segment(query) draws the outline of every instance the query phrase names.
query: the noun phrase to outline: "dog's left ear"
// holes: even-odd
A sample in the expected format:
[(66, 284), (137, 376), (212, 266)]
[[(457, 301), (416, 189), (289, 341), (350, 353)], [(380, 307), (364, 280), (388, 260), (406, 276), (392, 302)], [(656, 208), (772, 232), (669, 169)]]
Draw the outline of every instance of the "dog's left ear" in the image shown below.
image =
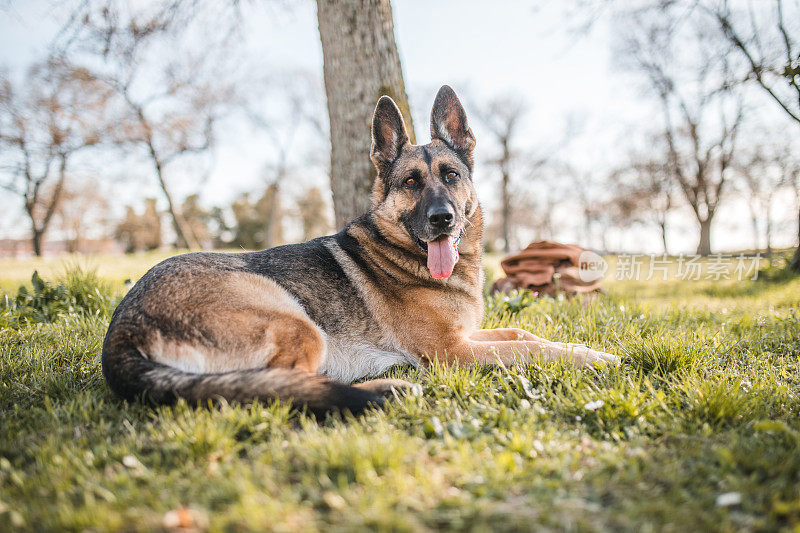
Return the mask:
[(475, 144), (475, 138), (467, 122), (466, 114), (457, 96), (451, 87), (444, 85), (440, 89), (436, 96), (431, 114), (431, 139), (439, 139), (455, 150), (461, 152), (470, 157)]
[(410, 141), (405, 128), (401, 112), (393, 100), (388, 96), (382, 96), (379, 100), (375, 109), (372, 124), (372, 142), (370, 154), (371, 159), (379, 171), (396, 160), (400, 155), (402, 147)]

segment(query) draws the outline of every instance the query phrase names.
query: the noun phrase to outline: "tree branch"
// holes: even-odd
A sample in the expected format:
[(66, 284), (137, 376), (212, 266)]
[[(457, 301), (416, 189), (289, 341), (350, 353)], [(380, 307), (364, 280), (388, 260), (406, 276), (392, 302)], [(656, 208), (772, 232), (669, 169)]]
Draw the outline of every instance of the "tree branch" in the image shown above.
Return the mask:
[(800, 123), (800, 113), (796, 113), (790, 109), (766, 82), (763, 76), (764, 66), (756, 60), (738, 33), (734, 30), (729, 18), (722, 13), (713, 11), (704, 6), (705, 11), (716, 19), (723, 33), (728, 39), (742, 54), (747, 60), (750, 66), (751, 73), (759, 84), (778, 105), (795, 121)]

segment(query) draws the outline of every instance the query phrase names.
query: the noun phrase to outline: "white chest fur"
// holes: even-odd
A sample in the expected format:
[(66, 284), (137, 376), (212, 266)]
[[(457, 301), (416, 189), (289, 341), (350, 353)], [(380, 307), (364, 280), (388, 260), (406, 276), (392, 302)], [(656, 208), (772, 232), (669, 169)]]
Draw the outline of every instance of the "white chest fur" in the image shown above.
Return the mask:
[(339, 341), (329, 337), (327, 345), (327, 355), (318, 372), (326, 375), (335, 380), (347, 383), (369, 376), (376, 376), (384, 372), (391, 367), (398, 364), (410, 364), (415, 365), (416, 361), (412, 357), (399, 352), (382, 349), (371, 345)]

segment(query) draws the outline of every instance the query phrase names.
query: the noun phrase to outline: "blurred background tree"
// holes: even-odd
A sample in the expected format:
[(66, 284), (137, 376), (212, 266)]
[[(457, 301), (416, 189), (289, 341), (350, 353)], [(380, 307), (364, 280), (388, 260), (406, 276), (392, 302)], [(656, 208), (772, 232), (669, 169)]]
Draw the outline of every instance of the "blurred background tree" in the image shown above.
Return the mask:
[(102, 235), (104, 228), (110, 227), (113, 223), (113, 215), (108, 197), (101, 184), (95, 178), (89, 178), (73, 183), (66, 184), (62, 192), (56, 211), (55, 218), (56, 224), (65, 236), (66, 246), (66, 251), (70, 253), (76, 253), (87, 249), (87, 240), (98, 234)]
[(659, 154), (635, 154), (630, 155), (630, 163), (623, 168), (613, 171), (608, 177), (608, 181), (614, 192), (614, 197), (608, 206), (612, 213), (612, 217), (617, 223), (626, 224), (638, 223), (657, 227), (659, 232), (664, 255), (669, 253), (667, 233), (669, 216), (676, 207), (676, 187), (667, 157)]
[[(699, 227), (699, 241), (696, 253), (705, 257), (711, 253), (711, 225), (724, 197), (744, 111), (740, 96), (723, 84), (725, 71), (719, 73), (709, 68), (715, 59), (716, 42), (707, 38), (699, 28), (689, 27), (680, 32), (676, 31), (674, 18), (645, 12), (632, 15), (635, 23), (629, 26), (622, 51), (626, 54), (631, 66), (641, 72), (651, 90), (660, 101), (664, 131), (663, 138), (666, 142), (667, 167), (695, 216)], [(676, 50), (678, 41), (682, 46), (691, 45), (695, 51), (689, 59)]]
[(261, 249), (284, 243), (282, 226), (283, 212), (279, 197), (279, 187), (273, 183), (267, 186), (262, 196), (253, 203), (250, 195), (246, 193), (242, 195), (234, 202), (232, 209), (236, 220), (235, 235), (230, 244), (234, 246), (249, 249)]
[[(588, 0), (581, 3), (583, 9), (596, 14), (600, 10), (611, 10), (637, 68), (649, 78), (664, 106), (664, 119), (669, 143), (676, 140), (675, 132), (670, 136), (668, 132), (678, 126), (697, 148), (694, 157), (694, 172), (681, 168), (678, 150), (670, 149), (674, 173), (701, 226), (698, 253), (710, 252), (710, 226), (725, 186), (725, 173), (733, 155), (735, 135), (742, 117), (742, 108), (737, 114), (729, 108), (715, 142), (704, 148), (702, 141), (702, 111), (697, 105), (693, 110), (684, 96), (679, 96), (681, 84), (669, 73), (668, 66), (676, 66), (682, 58), (700, 59), (694, 68), (706, 90), (699, 94), (701, 100), (707, 102), (725, 94), (741, 99), (743, 93), (740, 89), (752, 86), (761, 91), (789, 122), (787, 134), (796, 139), (800, 122), (800, 7), (796, 2), (786, 1), (677, 0), (668, 2), (653, 0), (631, 4), (625, 2)], [(800, 272), (800, 209), (797, 218), (798, 244), (790, 264), (793, 271)], [(716, 178), (703, 177), (700, 168), (714, 165), (720, 170)], [(683, 122), (677, 122), (668, 115), (670, 102), (678, 106)], [(663, 59), (668, 51), (669, 63), (657, 61), (659, 53)], [(679, 45), (679, 53), (672, 49), (676, 38)], [(630, 38), (637, 31), (639, 38)]]
[(158, 249), (162, 244), (162, 232), (161, 215), (158, 210), (155, 198), (145, 198), (145, 210), (142, 215), (137, 214), (132, 206), (126, 206), (126, 212), (125, 216), (115, 229), (115, 236), (123, 245), (126, 253), (130, 253)]
[(526, 104), (520, 96), (515, 94), (496, 97), (487, 102), (484, 106), (476, 108), (477, 117), (491, 135), (493, 142), (497, 145), (498, 151), (488, 162), (497, 168), (500, 178), (500, 201), (499, 216), (504, 253), (509, 253), (512, 249), (512, 212), (511, 177), (514, 165), (518, 163), (520, 154), (514, 145), (517, 141), (519, 126), (526, 112)]
[(154, 3), (135, 6), (115, 1), (90, 1), (80, 3), (72, 15), (57, 49), (59, 54), (69, 55), (72, 61), (81, 64), (94, 83), (101, 84), (114, 93), (122, 110), (108, 140), (124, 147), (134, 149), (148, 159), (167, 205), (179, 245), (195, 249), (200, 248), (200, 242), (185, 219), (172, 189), (169, 167), (175, 160), (188, 156), (205, 154), (212, 147), (216, 122), (224, 109), (237, 101), (233, 86), (223, 67), (227, 64), (225, 38), (201, 41), (187, 31), (193, 20), (199, 17), (192, 7), (179, 3)]
[(328, 234), (331, 230), (331, 226), (330, 221), (327, 215), (327, 205), (320, 189), (316, 187), (312, 187), (302, 196), (297, 201), (297, 208), (303, 231), (302, 238), (305, 241)]
[(98, 144), (106, 133), (105, 114), (111, 95), (108, 88), (99, 83), (85, 70), (53, 58), (43, 63), (31, 66), (23, 84), (15, 85), (6, 75), (0, 75), (0, 145), (3, 149), (0, 155), (5, 178), (0, 184), (4, 189), (21, 198), (29, 221), (33, 251), (38, 256), (42, 254), (42, 242), (61, 201), (68, 179), (71, 161), (77, 153)]

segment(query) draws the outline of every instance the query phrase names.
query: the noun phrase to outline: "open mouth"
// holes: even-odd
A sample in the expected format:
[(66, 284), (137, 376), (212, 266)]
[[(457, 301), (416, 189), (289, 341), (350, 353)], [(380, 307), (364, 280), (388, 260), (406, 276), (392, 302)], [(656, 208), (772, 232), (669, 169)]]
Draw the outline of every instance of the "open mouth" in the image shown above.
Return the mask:
[(451, 235), (447, 234), (443, 234), (430, 241), (426, 241), (420, 238), (415, 235), (412, 235), (416, 244), (421, 250), (427, 254), (429, 250), (429, 243), (438, 243), (447, 240), (453, 241), (455, 240)]

